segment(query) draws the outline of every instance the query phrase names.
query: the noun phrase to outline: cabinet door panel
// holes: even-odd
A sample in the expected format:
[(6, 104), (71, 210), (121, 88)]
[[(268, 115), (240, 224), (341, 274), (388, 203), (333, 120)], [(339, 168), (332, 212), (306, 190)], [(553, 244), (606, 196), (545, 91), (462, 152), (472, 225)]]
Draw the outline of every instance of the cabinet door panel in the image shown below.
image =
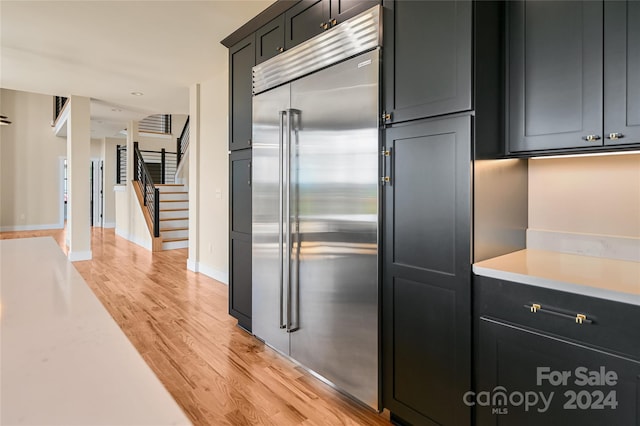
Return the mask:
[(251, 150), (233, 152), (230, 158), (230, 205), (231, 203), (230, 227), (231, 231), (250, 234), (252, 230), (252, 209), (251, 176)]
[(251, 322), (252, 308), (252, 262), (251, 252), (252, 248), (251, 235), (247, 234), (232, 233), (229, 246), (230, 262), (229, 268), (230, 274), (229, 281), (229, 313), (238, 320), (238, 325), (250, 331), (252, 326)]
[(509, 11), (509, 146), (511, 152), (601, 146), (602, 139), (587, 141), (582, 138), (592, 134), (602, 138), (602, 2), (594, 1), (516, 1), (508, 3)]
[(322, 24), (329, 22), (329, 0), (303, 0), (285, 13), (285, 48), (289, 49), (303, 42), (324, 31)]
[(640, 1), (636, 0), (605, 2), (605, 86), (604, 90), (605, 102), (605, 137), (615, 132), (624, 135), (621, 139), (605, 138), (605, 144), (610, 145), (636, 143), (640, 143)]
[[(587, 426), (606, 425), (639, 425), (638, 412), (640, 408), (640, 362), (617, 356), (503, 323), (487, 318), (480, 318), (478, 343), (476, 392), (495, 392), (496, 387), (503, 387), (508, 398), (514, 392), (536, 392), (539, 401), (525, 410), (525, 404), (517, 405), (511, 402), (476, 406), (476, 425), (543, 425), (578, 424)], [(616, 384), (581, 384), (582, 376), (594, 371), (599, 373), (603, 370), (616, 373)], [(560, 381), (553, 383), (543, 377), (540, 368), (565, 373), (566, 384)], [(615, 407), (603, 403), (611, 391), (615, 401)], [(547, 400), (553, 392), (546, 409), (540, 396), (541, 392)], [(572, 402), (572, 391), (578, 396)], [(576, 371), (584, 367), (587, 371)], [(528, 397), (533, 401), (533, 395)]]
[(383, 403), (395, 416), (415, 424), (437, 424), (448, 425), (469, 424), (470, 412), (459, 397), (470, 387), (470, 216), (470, 125), (470, 116), (426, 122), (419, 122), (385, 129), (385, 149), (391, 152), (385, 163), (385, 170), (391, 181), (384, 186), (383, 266)]
[(338, 24), (372, 7), (380, 4), (380, 0), (331, 0), (331, 19), (335, 19), (337, 24)]
[(284, 50), (285, 26), (285, 22), (284, 15), (281, 15), (264, 26), (257, 31), (256, 32), (256, 64), (263, 62), (275, 56)]
[(229, 62), (230, 66), (229, 75), (229, 86), (230, 90), (229, 97), (229, 108), (230, 112), (229, 119), (229, 149), (232, 150), (247, 148), (251, 146), (252, 123), (252, 68), (255, 64), (255, 49), (254, 34), (233, 46), (229, 51)]
[(472, 59), (472, 6), (470, 1), (385, 1), (384, 60), (385, 102), (386, 113), (392, 113), (391, 122), (397, 122), (439, 115), (471, 109)]

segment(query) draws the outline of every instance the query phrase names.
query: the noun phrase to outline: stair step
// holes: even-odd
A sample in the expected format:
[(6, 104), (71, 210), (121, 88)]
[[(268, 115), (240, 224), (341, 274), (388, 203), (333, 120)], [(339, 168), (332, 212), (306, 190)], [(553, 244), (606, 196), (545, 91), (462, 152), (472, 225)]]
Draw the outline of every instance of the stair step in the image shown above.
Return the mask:
[(182, 208), (175, 208), (171, 209), (161, 209), (158, 211), (162, 212), (177, 211), (188, 211), (188, 209)]
[(169, 221), (184, 220), (188, 220), (188, 217), (177, 217), (173, 218), (164, 218), (158, 219), (161, 221)]
[(188, 227), (174, 227), (162, 228), (162, 226), (160, 230), (161, 234), (163, 232), (177, 231), (188, 230)]
[(156, 187), (171, 187), (184, 186), (184, 184), (155, 184)]
[(184, 200), (160, 200), (160, 202), (164, 202), (168, 203), (175, 202), (188, 202), (188, 199)]
[(171, 238), (163, 239), (163, 243), (173, 242), (182, 241), (186, 241), (188, 240), (188, 236), (187, 238), (183, 237), (179, 238)]
[(188, 191), (164, 191), (163, 190), (162, 195), (173, 194), (188, 194)]

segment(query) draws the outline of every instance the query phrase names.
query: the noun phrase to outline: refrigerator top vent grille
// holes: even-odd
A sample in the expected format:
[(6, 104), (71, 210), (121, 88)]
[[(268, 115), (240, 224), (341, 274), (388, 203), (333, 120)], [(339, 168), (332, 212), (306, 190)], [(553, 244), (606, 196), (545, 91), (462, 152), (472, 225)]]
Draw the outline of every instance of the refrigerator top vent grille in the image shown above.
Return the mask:
[(381, 31), (380, 6), (376, 6), (299, 45), (258, 65), (253, 68), (253, 95), (257, 94), (293, 80), (358, 54), (377, 47), (381, 45)]

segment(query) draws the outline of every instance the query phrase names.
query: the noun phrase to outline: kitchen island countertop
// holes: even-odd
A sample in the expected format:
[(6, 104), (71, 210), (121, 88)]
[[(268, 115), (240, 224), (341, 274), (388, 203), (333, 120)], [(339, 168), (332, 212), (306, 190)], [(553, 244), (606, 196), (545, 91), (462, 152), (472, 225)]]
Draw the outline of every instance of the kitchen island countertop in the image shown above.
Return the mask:
[(30, 424), (35, 425), (63, 424), (68, 425), (187, 425), (191, 424), (178, 405), (92, 291), (51, 237), (0, 240), (0, 316), (2, 372), (0, 423), (10, 425)]
[(594, 257), (541, 250), (525, 249), (479, 262), (473, 265), (473, 272), (478, 275), (595, 297), (637, 305), (640, 305), (640, 262), (627, 261)]

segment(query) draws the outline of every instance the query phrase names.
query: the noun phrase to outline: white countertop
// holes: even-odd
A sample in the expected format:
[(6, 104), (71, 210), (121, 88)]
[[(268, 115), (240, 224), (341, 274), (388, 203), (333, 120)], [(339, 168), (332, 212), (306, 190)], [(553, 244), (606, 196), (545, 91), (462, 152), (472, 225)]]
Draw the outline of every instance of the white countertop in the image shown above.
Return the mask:
[(640, 263), (636, 262), (584, 256), (542, 250), (527, 249), (479, 262), (473, 265), (473, 272), (478, 275), (511, 281), (611, 300), (632, 304), (640, 305)]
[(33, 425), (190, 425), (189, 421), (180, 408), (65, 256), (52, 238), (0, 240), (0, 332), (1, 344), (0, 423), (8, 425), (28, 424)]

